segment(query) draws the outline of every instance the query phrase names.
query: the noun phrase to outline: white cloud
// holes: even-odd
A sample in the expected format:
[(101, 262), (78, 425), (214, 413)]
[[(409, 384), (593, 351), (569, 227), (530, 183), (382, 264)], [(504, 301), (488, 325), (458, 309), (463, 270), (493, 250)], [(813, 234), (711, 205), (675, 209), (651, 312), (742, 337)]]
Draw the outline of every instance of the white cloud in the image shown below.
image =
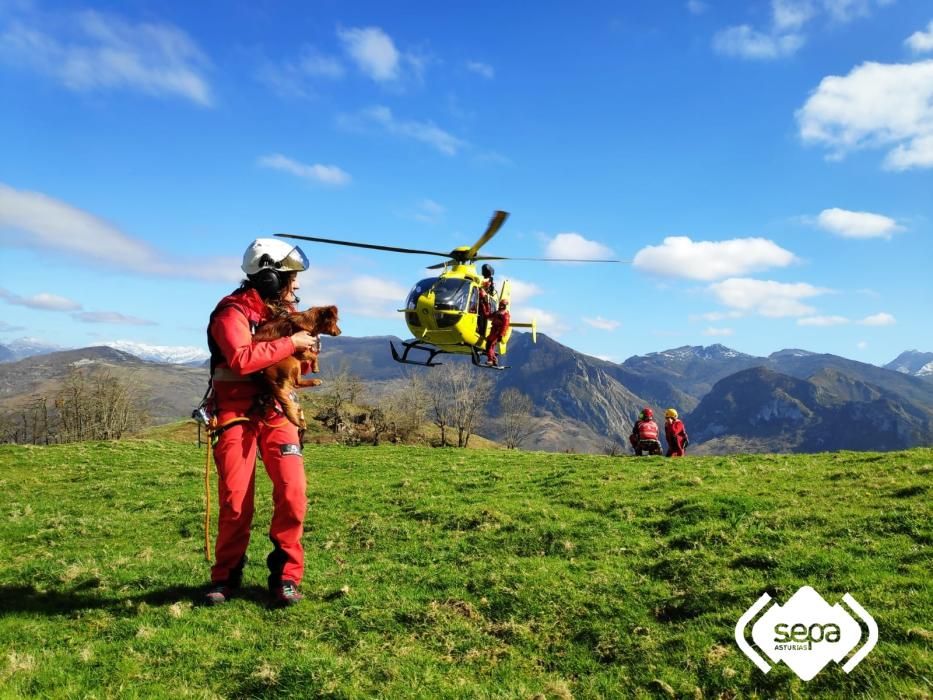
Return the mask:
[[(867, 17), (870, 13), (870, 6), (871, 4), (869, 0), (823, 0), (824, 7), (834, 21), (843, 23), (848, 22), (858, 17)], [(879, 0), (879, 5), (888, 4), (883, 0)]]
[(598, 315), (596, 318), (588, 318), (584, 317), (583, 320), (586, 324), (598, 329), (608, 331), (613, 331), (620, 326), (620, 321), (605, 319)]
[(784, 283), (744, 278), (732, 278), (710, 285), (709, 288), (721, 303), (731, 308), (747, 312), (754, 312), (767, 317), (803, 316), (814, 313), (815, 309), (805, 304), (800, 300), (824, 294), (831, 290), (816, 287), (806, 283)]
[(345, 72), (343, 64), (335, 57), (322, 54), (310, 48), (306, 48), (303, 53), (299, 61), (298, 65), (302, 72), (307, 75), (313, 77), (319, 77), (331, 79), (338, 79), (344, 76)]
[(384, 106), (375, 106), (364, 110), (355, 115), (341, 115), (338, 119), (338, 124), (345, 128), (353, 130), (364, 130), (369, 126), (376, 126), (393, 135), (408, 138), (428, 144), (445, 155), (455, 155), (467, 144), (430, 122), (406, 121), (396, 119), (391, 110)]
[(895, 233), (904, 229), (893, 219), (883, 215), (866, 212), (858, 212), (835, 208), (822, 210), (817, 219), (818, 225), (825, 230), (846, 238), (872, 238), (876, 237), (889, 238)]
[(846, 76), (826, 76), (796, 114), (801, 137), (806, 142), (824, 145), (830, 149), (830, 159), (841, 159), (850, 151), (865, 148), (891, 147), (885, 158), (884, 167), (894, 170), (933, 167), (933, 59), (909, 64), (885, 64), (866, 62), (855, 68)]
[(495, 78), (495, 70), (491, 65), (477, 61), (467, 61), (466, 65), (467, 69), (485, 78), (490, 79)]
[(522, 281), (514, 278), (510, 278), (511, 293), (510, 297), (513, 304), (521, 305), (533, 297), (542, 293), (542, 289), (537, 284)]
[(366, 275), (352, 276), (335, 275), (316, 270), (311, 270), (305, 273), (313, 282), (304, 290), (299, 290), (299, 297), (313, 305), (337, 304), (342, 313), (354, 314), (368, 317), (402, 319), (397, 309), (403, 307), (408, 290), (392, 280)]
[(797, 320), (797, 325), (803, 326), (824, 327), (828, 327), (848, 324), (850, 319), (840, 316), (812, 316), (803, 318)]
[(0, 183), (0, 230), (5, 244), (48, 250), (54, 255), (73, 254), (102, 263), (120, 272), (137, 272), (153, 276), (231, 281), (240, 280), (239, 259), (232, 257), (216, 257), (205, 259), (186, 259), (157, 250), (148, 244), (125, 233), (115, 226), (89, 213), (41, 193), (15, 189)]
[(858, 321), (859, 324), (869, 326), (887, 326), (894, 325), (896, 321), (895, 317), (888, 313), (883, 312), (868, 316)]
[(545, 257), (552, 258), (566, 258), (580, 260), (591, 260), (607, 258), (612, 256), (612, 251), (604, 245), (595, 241), (588, 240), (576, 232), (558, 233), (548, 242), (545, 249)]
[(343, 45), (345, 50), (361, 71), (375, 81), (380, 82), (393, 81), (398, 79), (400, 74), (400, 54), (391, 38), (381, 28), (375, 27), (340, 29), (337, 34)]
[(646, 246), (636, 254), (633, 261), (634, 267), (653, 274), (665, 276), (707, 281), (754, 272), (773, 267), (786, 267), (797, 260), (793, 254), (769, 240), (761, 238), (746, 238), (721, 241), (693, 241), (687, 236), (674, 236), (665, 238), (661, 246)]
[(690, 316), (690, 320), (702, 320), (716, 322), (724, 320), (740, 318), (744, 315), (743, 312), (737, 311), (718, 311), (716, 312), (709, 312)]
[(309, 165), (298, 162), (280, 154), (271, 154), (260, 158), (258, 162), (260, 166), (282, 171), (313, 182), (329, 185), (338, 186), (348, 185), (352, 178), (349, 174), (337, 166), (317, 164)]
[(258, 79), (269, 87), (279, 96), (289, 98), (310, 98), (316, 96), (314, 85), (324, 80), (336, 81), (345, 75), (344, 65), (335, 57), (321, 53), (312, 46), (303, 46), (298, 60), (286, 60), (275, 62), (261, 57), (255, 74)]
[(803, 27), (814, 15), (816, 11), (812, 3), (807, 0), (772, 0), (772, 8), (773, 26), (777, 31), (797, 30)]
[(727, 28), (718, 32), (713, 39), (713, 48), (721, 54), (743, 58), (764, 60), (775, 59), (793, 54), (804, 45), (804, 37), (794, 33), (779, 35), (760, 32), (747, 25), (740, 25)]
[(704, 336), (719, 337), (723, 337), (730, 336), (734, 335), (734, 329), (730, 328), (720, 327), (707, 327), (703, 332)]
[(868, 343), (866, 341), (862, 340), (856, 343), (856, 347), (861, 350), (863, 350), (867, 348), (868, 347)]
[(907, 38), (904, 43), (915, 53), (923, 53), (933, 51), (933, 21), (930, 21), (926, 31), (917, 31)]
[(442, 220), (446, 210), (444, 206), (429, 198), (425, 198), (418, 204), (418, 208), (413, 216), (417, 220), (426, 223), (437, 223)]
[(53, 311), (70, 311), (77, 310), (82, 308), (81, 304), (70, 299), (56, 295), (43, 292), (29, 297), (25, 297), (17, 295), (5, 289), (0, 288), (0, 299), (4, 299), (9, 304), (40, 310)]
[(551, 337), (557, 338), (562, 336), (570, 330), (569, 326), (557, 315), (551, 312), (535, 307), (522, 307), (524, 308), (511, 309), (513, 322), (530, 322), (533, 318), (536, 322), (538, 332), (542, 332)]
[[(747, 25), (732, 26), (718, 32), (713, 38), (713, 48), (722, 54), (750, 59), (765, 60), (776, 59), (794, 54), (806, 43), (806, 36), (802, 33), (805, 27), (824, 12), (833, 22), (844, 23), (870, 14), (872, 0), (771, 0), (771, 22), (766, 32)], [(874, 0), (878, 6), (889, 4), (894, 0)]]
[(213, 101), (210, 88), (203, 73), (209, 61), (192, 39), (183, 31), (170, 24), (148, 22), (132, 23), (109, 14), (89, 10), (53, 16), (48, 29), (21, 21), (14, 21), (0, 37), (0, 61), (22, 66), (51, 77), (69, 89), (80, 92), (108, 89), (127, 89), (155, 96), (172, 96), (185, 98), (203, 106), (210, 106)]
[(694, 15), (699, 15), (704, 13), (708, 9), (708, 5), (701, 0), (687, 0), (686, 6), (689, 12)]
[(25, 330), (25, 327), (19, 326), (14, 325), (0, 319), (0, 331), (5, 333), (10, 332), (16, 332)]
[(110, 311), (102, 311), (100, 312), (81, 312), (72, 314), (72, 317), (81, 322), (86, 323), (98, 323), (128, 325), (138, 325), (147, 326), (158, 325), (153, 321)]

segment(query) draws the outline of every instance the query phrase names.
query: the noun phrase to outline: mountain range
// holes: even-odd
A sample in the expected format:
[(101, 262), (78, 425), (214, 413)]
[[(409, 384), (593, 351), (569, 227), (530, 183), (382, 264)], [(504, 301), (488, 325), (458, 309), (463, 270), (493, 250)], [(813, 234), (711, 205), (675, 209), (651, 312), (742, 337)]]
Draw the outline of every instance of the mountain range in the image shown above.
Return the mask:
[[(142, 360), (172, 364), (180, 364), (201, 365), (209, 358), (209, 354), (205, 348), (186, 346), (162, 346), (121, 340), (103, 342), (100, 347), (110, 347), (133, 355)], [(45, 342), (38, 339), (25, 337), (0, 345), (0, 362), (10, 362), (38, 355), (75, 349)]]
[[(621, 365), (582, 354), (541, 333), (534, 345), (529, 334), (515, 333), (506, 356), (510, 370), (494, 373), (494, 398), (482, 434), (493, 439), (499, 437), (494, 403), (503, 390), (514, 387), (531, 397), (539, 430), (526, 446), (533, 449), (602, 452), (615, 445), (625, 445), (636, 415), (646, 404), (660, 413), (667, 406), (677, 407), (687, 426), (693, 453), (821, 451), (844, 449), (889, 450), (933, 443), (933, 353), (907, 351), (883, 368), (833, 355), (788, 348), (760, 358), (719, 345), (681, 347), (629, 358)], [(0, 409), (17, 405), (23, 398), (57, 385), (73, 364), (99, 363), (133, 378), (146, 393), (150, 415), (161, 421), (187, 416), (206, 388), (207, 371), (202, 358), (188, 354), (189, 365), (148, 360), (126, 351), (105, 347), (52, 352), (11, 361), (1, 359), (23, 351), (22, 343), (6, 354), (0, 345)], [(402, 366), (391, 359), (388, 345), (395, 337), (341, 337), (324, 339), (321, 378), (344, 367), (362, 379), (375, 395), (409, 371), (424, 372), (430, 369)]]

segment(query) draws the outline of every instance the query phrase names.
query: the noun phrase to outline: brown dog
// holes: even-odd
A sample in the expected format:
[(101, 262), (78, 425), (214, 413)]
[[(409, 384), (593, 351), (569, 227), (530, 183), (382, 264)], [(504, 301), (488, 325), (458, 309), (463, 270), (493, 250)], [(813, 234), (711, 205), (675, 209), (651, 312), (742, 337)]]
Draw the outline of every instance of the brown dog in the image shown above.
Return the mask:
[[(306, 427), (298, 404), (295, 389), (317, 386), (322, 383), (320, 379), (303, 379), (301, 372), (301, 361), (309, 362), (313, 373), (319, 372), (317, 350), (308, 349), (299, 351), (256, 374), (259, 381), (265, 384), (269, 394), (279, 401), (288, 419), (302, 430)], [(253, 341), (266, 341), (288, 336), (305, 330), (313, 335), (326, 335), (337, 336), (342, 333), (338, 325), (338, 310), (336, 306), (313, 307), (303, 312), (297, 312), (265, 322), (259, 326), (253, 336)]]

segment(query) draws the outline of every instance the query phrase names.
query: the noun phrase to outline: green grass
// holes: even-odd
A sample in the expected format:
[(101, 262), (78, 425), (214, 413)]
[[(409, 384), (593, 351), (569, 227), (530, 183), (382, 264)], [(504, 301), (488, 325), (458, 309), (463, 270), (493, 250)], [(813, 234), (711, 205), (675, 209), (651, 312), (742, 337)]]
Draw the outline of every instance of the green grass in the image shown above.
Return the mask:
[[(895, 453), (711, 457), (671, 460), (409, 447), (308, 446), (309, 500), (305, 602), (291, 610), (269, 609), (263, 592), (270, 498), (268, 479), (261, 475), (244, 597), (218, 609), (193, 606), (209, 574), (202, 552), (202, 451), (168, 439), (39, 447), (0, 446), (0, 697), (448, 697), (452, 698), (739, 697), (931, 698), (933, 617), (931, 508), (933, 449)], [(739, 652), (732, 637), (736, 620), (766, 590), (782, 602), (807, 583), (833, 604), (848, 591), (877, 619), (880, 644), (849, 676), (833, 663), (807, 684), (781, 664), (765, 676)]]

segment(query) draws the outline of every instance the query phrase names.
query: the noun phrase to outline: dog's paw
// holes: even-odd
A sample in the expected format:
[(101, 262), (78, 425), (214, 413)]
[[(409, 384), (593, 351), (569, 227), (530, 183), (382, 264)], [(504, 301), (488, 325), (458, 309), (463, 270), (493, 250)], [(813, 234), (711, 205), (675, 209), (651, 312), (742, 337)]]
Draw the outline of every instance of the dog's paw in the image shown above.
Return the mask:
[(313, 378), (310, 380), (310, 386), (318, 386), (322, 384), (323, 382), (321, 379)]

